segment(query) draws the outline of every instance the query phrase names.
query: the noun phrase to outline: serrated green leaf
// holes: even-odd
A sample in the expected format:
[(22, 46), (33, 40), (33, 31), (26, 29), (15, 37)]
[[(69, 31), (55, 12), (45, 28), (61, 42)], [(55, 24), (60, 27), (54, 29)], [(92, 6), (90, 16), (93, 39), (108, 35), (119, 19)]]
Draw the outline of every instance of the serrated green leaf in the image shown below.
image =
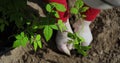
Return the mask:
[(23, 37), (23, 39), (21, 41), (21, 45), (25, 47), (28, 41), (28, 37)]
[(40, 49), (41, 47), (42, 49), (42, 42), (41, 41), (37, 41), (37, 43)]
[(86, 12), (89, 8), (90, 7), (82, 7), (80, 12)]
[(61, 32), (67, 29), (66, 27), (62, 21), (63, 20), (58, 20), (58, 26)]
[(63, 4), (55, 3), (51, 3), (56, 9), (58, 11), (65, 12), (66, 10), (65, 6)]
[(46, 41), (50, 40), (51, 36), (52, 38), (53, 31), (51, 27), (49, 26), (45, 26), (44, 31), (43, 29), (44, 36), (46, 40)]
[(57, 30), (58, 30), (58, 29), (57, 25), (50, 25), (51, 28)]
[(56, 11), (54, 15), (56, 18), (60, 18), (60, 17), (57, 11)]
[(37, 34), (36, 39), (38, 42), (41, 38), (40, 34)]
[(81, 9), (79, 8), (83, 7), (84, 4), (82, 0), (78, 0), (75, 2), (75, 6), (77, 9)]
[(46, 6), (46, 10), (49, 12), (53, 11), (52, 10), (52, 8), (50, 4), (47, 4)]
[(38, 46), (37, 42), (35, 42), (33, 43), (34, 49), (36, 52), (38, 47)]
[(24, 32), (21, 32), (19, 35), (15, 36), (16, 40), (13, 44), (13, 47), (16, 47), (21, 45), (22, 46), (26, 46), (26, 45), (28, 41), (28, 37), (24, 35)]
[(13, 47), (14, 48), (21, 46), (21, 41), (20, 40), (16, 40), (15, 42), (14, 40)]
[(76, 8), (71, 8), (70, 11), (71, 14), (78, 14), (78, 9)]

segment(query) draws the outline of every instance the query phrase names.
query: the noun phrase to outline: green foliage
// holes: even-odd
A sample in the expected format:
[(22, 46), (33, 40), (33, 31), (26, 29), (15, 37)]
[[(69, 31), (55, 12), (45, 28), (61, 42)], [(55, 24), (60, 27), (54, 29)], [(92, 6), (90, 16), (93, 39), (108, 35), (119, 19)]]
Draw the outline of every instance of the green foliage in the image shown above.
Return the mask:
[[(50, 3), (46, 5), (46, 11), (50, 13), (48, 15), (52, 16), (50, 15), (52, 15), (56, 17), (56, 18), (60, 18), (58, 13), (57, 10), (58, 11), (65, 12), (66, 10), (66, 9), (62, 4), (54, 3)], [(55, 10), (53, 9), (56, 9), (56, 12)]]
[[(48, 41), (49, 41), (52, 36), (53, 32), (53, 28), (55, 30), (59, 30), (60, 28), (60, 32), (61, 30), (62, 32), (65, 27), (62, 21), (63, 20), (58, 20), (58, 23), (55, 23), (56, 20), (54, 19), (50, 19), (53, 18), (54, 15), (56, 18), (60, 18), (58, 13), (57, 10), (58, 11), (65, 12), (66, 10), (66, 9), (62, 4), (54, 3), (50, 3), (46, 5), (46, 10), (48, 13), (48, 15), (46, 17), (47, 19), (43, 21), (47, 21), (45, 22), (49, 24), (44, 25), (44, 29), (43, 30), (44, 36), (47, 42)], [(56, 12), (55, 10), (53, 9), (56, 9)], [(52, 20), (53, 22), (54, 23), (51, 22)]]
[[(3, 32), (4, 32), (5, 28), (6, 27), (10, 25), (11, 23), (15, 23), (14, 24), (13, 28), (17, 28), (18, 29), (14, 31), (18, 31), (16, 32), (18, 33), (14, 34), (16, 39), (13, 44), (13, 46), (14, 48), (20, 46), (26, 46), (28, 42), (29, 43), (32, 45), (33, 45), (35, 51), (37, 51), (38, 48), (42, 48), (42, 46), (41, 35), (37, 33), (35, 33), (39, 30), (43, 30), (44, 38), (45, 36), (46, 41), (49, 41), (53, 34), (53, 30), (60, 30), (61, 32), (67, 29), (66, 28), (66, 27), (62, 21), (63, 20), (58, 20), (58, 21), (56, 24), (57, 19), (59, 19), (60, 17), (57, 11), (65, 12), (66, 10), (65, 6), (61, 4), (55, 3), (51, 3), (47, 4), (45, 8), (48, 13), (47, 13), (46, 17), (42, 17), (38, 18), (38, 16), (36, 16), (33, 14), (29, 14), (29, 11), (27, 7), (27, 0), (0, 0), (0, 31)], [(80, 37), (79, 37), (75, 34), (69, 34), (68, 36), (73, 39), (75, 40), (70, 43), (73, 43), (75, 47), (78, 51), (80, 53), (84, 55), (86, 55), (85, 49), (86, 50), (90, 49), (89, 48), (89, 47), (80, 46), (79, 44), (81, 44), (84, 40)], [(71, 8), (70, 12), (73, 14), (78, 14), (80, 12), (84, 12), (88, 9), (87, 7), (83, 7), (84, 4), (83, 3), (81, 0), (77, 0), (76, 4), (75, 2), (75, 7), (73, 8)], [(84, 15), (80, 15), (84, 17), (86, 16)], [(54, 17), (58, 18), (56, 19), (52, 17)], [(19, 33), (21, 34), (18, 34)]]
[(67, 11), (66, 10), (65, 6), (61, 4), (55, 3), (56, 2), (52, 3), (49, 3), (54, 6), (56, 10), (63, 12)]
[(89, 8), (90, 7), (84, 6), (84, 2), (81, 0), (77, 0), (75, 3), (74, 8), (73, 6), (70, 10), (70, 13), (77, 16), (77, 18), (75, 19), (80, 20), (78, 19), (86, 17), (83, 13), (87, 11)]
[(79, 12), (77, 8), (71, 8), (70, 12), (73, 14), (78, 14), (78, 12)]
[(16, 41), (14, 41), (13, 47), (17, 47), (23, 45), (21, 46), (26, 46), (26, 45), (28, 41), (28, 37), (23, 33), (25, 32), (22, 32), (14, 38), (16, 38)]
[[(40, 29), (44, 30), (43, 31), (44, 36), (47, 42), (48, 41), (49, 41), (52, 36), (53, 32), (53, 30), (59, 30), (59, 26), (61, 29), (63, 26), (63, 22), (62, 21), (58, 21), (58, 23), (56, 23), (56, 19), (52, 17), (55, 16), (57, 18), (59, 18), (59, 15), (57, 11), (65, 12), (64, 11), (66, 10), (64, 6), (60, 4), (56, 3), (49, 3), (51, 4), (47, 4), (46, 7), (47, 12), (48, 12), (46, 17), (41, 17), (39, 22), (38, 16), (37, 18), (35, 15), (32, 15), (32, 17), (33, 21), (32, 21), (28, 19), (25, 21), (25, 24), (28, 26), (24, 28), (25, 27), (22, 27), (26, 30), (23, 30), (27, 33), (28, 37), (26, 36), (24, 36), (28, 38), (27, 39), (31, 40), (29, 41), (31, 45), (32, 43), (33, 46), (35, 51), (37, 51), (38, 47), (41, 48), (42, 48), (41, 35), (39, 34), (35, 34), (36, 31)], [(17, 40), (21, 41), (19, 40), (21, 39), (16, 38), (16, 40), (13, 45), (13, 47), (16, 47), (22, 45), (21, 42), (17, 42), (19, 41)], [(54, 9), (55, 7), (56, 11)], [(21, 34), (18, 35), (21, 36)], [(26, 44), (26, 42), (23, 43)], [(22, 26), (23, 26), (23, 25), (19, 25)], [(59, 10), (58, 8), (59, 6)], [(18, 23), (20, 23), (19, 21)], [(23, 22), (21, 23), (23, 24)], [(23, 33), (22, 31), (21, 33)], [(32, 37), (29, 37), (30, 36)]]
[(52, 28), (49, 26), (45, 26), (44, 31), (44, 35), (46, 39), (46, 41), (50, 40), (51, 36), (52, 36), (53, 32)]
[(90, 46), (82, 46), (82, 43), (85, 42), (84, 38), (79, 36), (78, 35), (77, 33), (73, 34), (72, 33), (68, 33), (68, 37), (69, 37), (74, 40), (70, 40), (69, 43), (73, 43), (73, 44), (75, 48), (76, 50), (77, 48), (78, 53), (83, 54), (81, 55), (86, 56), (87, 54), (87, 52), (85, 52), (91, 48)]
[(63, 24), (62, 20), (58, 20), (58, 26), (60, 31), (62, 32), (67, 29), (65, 25)]
[(31, 36), (30, 41), (31, 44), (33, 44), (35, 52), (36, 50), (37, 52), (38, 47), (41, 48), (42, 48), (41, 36), (42, 35), (38, 34), (35, 36)]

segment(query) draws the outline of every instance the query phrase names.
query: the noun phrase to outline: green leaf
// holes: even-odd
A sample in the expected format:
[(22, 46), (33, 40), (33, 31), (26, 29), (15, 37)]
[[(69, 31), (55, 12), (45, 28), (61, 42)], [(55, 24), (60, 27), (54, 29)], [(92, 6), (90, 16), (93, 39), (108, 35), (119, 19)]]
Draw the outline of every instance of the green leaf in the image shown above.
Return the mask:
[(22, 40), (21, 45), (25, 47), (28, 41), (28, 37), (24, 37)]
[(20, 40), (16, 40), (15, 42), (14, 40), (13, 47), (14, 48), (21, 46), (21, 44)]
[(61, 32), (67, 29), (66, 27), (62, 21), (63, 20), (58, 20), (58, 26)]
[(41, 41), (37, 41), (37, 43), (40, 49), (41, 47), (42, 49), (42, 42)]
[(21, 32), (19, 35), (15, 36), (16, 40), (15, 42), (14, 40), (13, 47), (17, 47), (21, 45), (22, 46), (26, 46), (26, 45), (28, 41), (28, 37), (26, 36), (25, 36), (24, 32)]
[(57, 25), (50, 25), (51, 28), (57, 30), (58, 30), (58, 29)]
[(78, 53), (80, 53), (84, 56), (87, 56), (87, 52), (83, 51), (85, 50), (79, 49), (78, 48)]
[(32, 36), (31, 36), (30, 41), (31, 45), (34, 41), (34, 37)]
[(83, 37), (79, 36), (77, 38), (80, 43), (85, 42), (85, 39)]
[(56, 18), (60, 18), (60, 17), (57, 11), (56, 11), (54, 15)]
[(78, 14), (78, 9), (76, 8), (71, 8), (70, 11), (70, 13), (74, 14)]
[(36, 37), (36, 39), (38, 42), (41, 38), (40, 34), (39, 33)]
[(20, 33), (21, 37), (24, 37), (24, 32), (22, 32)]
[(37, 43), (38, 42), (34, 42), (33, 46), (34, 44), (34, 50), (36, 51), (38, 46)]
[(76, 37), (74, 40), (74, 44), (79, 44), (78, 40), (77, 39)]
[(90, 49), (92, 47), (88, 46), (81, 46), (81, 49), (86, 51)]
[(22, 35), (18, 35), (14, 37), (17, 39), (22, 39), (21, 36)]
[(76, 39), (75, 38), (74, 34), (69, 32), (67, 36), (72, 39)]
[(65, 6), (63, 4), (55, 3), (51, 3), (56, 9), (58, 11), (65, 12), (66, 10)]
[(53, 11), (52, 10), (52, 8), (50, 4), (47, 4), (46, 6), (46, 10), (49, 12)]
[(77, 9), (81, 9), (79, 8), (83, 7), (84, 4), (82, 0), (78, 0), (75, 2), (75, 6)]
[(80, 12), (86, 12), (89, 8), (90, 7), (82, 7)]
[(53, 31), (50, 26), (45, 26), (44, 31), (43, 29), (44, 36), (46, 40), (46, 41), (50, 40), (51, 36), (52, 38)]

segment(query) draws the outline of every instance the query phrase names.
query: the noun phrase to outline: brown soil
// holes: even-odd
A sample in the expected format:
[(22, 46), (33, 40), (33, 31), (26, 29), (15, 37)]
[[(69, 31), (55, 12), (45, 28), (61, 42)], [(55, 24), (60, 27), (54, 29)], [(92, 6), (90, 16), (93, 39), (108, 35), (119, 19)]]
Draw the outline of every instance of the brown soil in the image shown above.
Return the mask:
[(95, 21), (91, 24), (91, 28), (93, 35), (94, 39), (91, 44), (92, 48), (88, 51), (88, 56), (84, 57), (78, 54), (77, 55), (75, 51), (72, 51), (72, 55), (70, 56), (68, 56), (58, 51), (56, 47), (55, 40), (54, 42), (55, 34), (52, 39), (49, 43), (47, 43), (43, 40), (44, 47), (42, 48), (44, 49), (40, 49), (35, 53), (32, 47), (29, 45), (26, 47), (19, 47), (11, 50), (7, 50), (7, 52), (3, 52), (5, 53), (0, 56), (0, 63), (120, 63), (120, 20), (120, 8), (115, 8), (113, 9), (105, 10), (101, 12), (101, 13)]

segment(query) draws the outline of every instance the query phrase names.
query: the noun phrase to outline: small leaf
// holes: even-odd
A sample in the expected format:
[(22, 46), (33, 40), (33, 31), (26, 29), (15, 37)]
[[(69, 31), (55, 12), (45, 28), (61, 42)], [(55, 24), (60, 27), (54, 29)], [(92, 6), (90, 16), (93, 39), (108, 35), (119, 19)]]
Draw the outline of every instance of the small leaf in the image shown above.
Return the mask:
[(60, 18), (60, 17), (57, 11), (56, 11), (54, 15), (56, 18)]
[(30, 41), (31, 45), (34, 41), (34, 37), (32, 36), (31, 36)]
[(38, 42), (34, 42), (33, 46), (34, 44), (34, 50), (36, 51), (38, 46), (37, 43)]
[(50, 40), (51, 36), (52, 38), (53, 31), (50, 26), (45, 26), (44, 31), (43, 29), (44, 36), (46, 40), (46, 41)]
[(81, 11), (79, 12), (85, 12), (90, 8), (88, 7), (82, 7)]
[(22, 46), (26, 46), (26, 45), (28, 41), (28, 37), (26, 36), (25, 36), (24, 32), (21, 32), (19, 35), (15, 36), (16, 40), (15, 42), (14, 40), (13, 47), (17, 47), (21, 45)]
[(37, 41), (37, 43), (40, 49), (41, 47), (42, 49), (42, 42), (41, 41)]
[(51, 3), (56, 9), (58, 11), (65, 12), (66, 10), (65, 6), (63, 4), (55, 3)]
[(70, 11), (72, 14), (78, 14), (78, 9), (76, 8), (71, 8)]
[(51, 28), (57, 30), (58, 30), (58, 29), (57, 25), (50, 25)]
[(52, 10), (51, 5), (49, 4), (46, 5), (46, 10), (49, 12), (53, 11)]
[(67, 29), (66, 27), (62, 21), (63, 20), (58, 20), (58, 26), (61, 32)]
[(67, 35), (69, 38), (74, 39), (75, 39), (74, 34), (69, 32)]
[(81, 9), (79, 8), (83, 7), (84, 4), (82, 0), (78, 0), (75, 2), (75, 6), (77, 9)]
[(38, 42), (41, 38), (40, 34), (39, 33), (36, 37), (36, 39)]
[(21, 45), (25, 47), (28, 41), (28, 37), (23, 37), (23, 39), (21, 41)]
[(21, 42), (19, 40), (16, 40), (15, 42), (14, 40), (13, 47), (14, 48), (21, 46)]
[(90, 49), (92, 47), (88, 46), (81, 46), (81, 49), (86, 51)]
[(79, 49), (78, 48), (78, 53), (80, 53), (84, 56), (87, 56), (87, 52), (83, 51), (85, 50)]
[(79, 44), (79, 43), (76, 37), (74, 40), (74, 44), (80, 45)]
[(78, 37), (77, 36), (78, 40), (80, 43), (85, 42), (85, 39), (83, 37), (79, 36)]

